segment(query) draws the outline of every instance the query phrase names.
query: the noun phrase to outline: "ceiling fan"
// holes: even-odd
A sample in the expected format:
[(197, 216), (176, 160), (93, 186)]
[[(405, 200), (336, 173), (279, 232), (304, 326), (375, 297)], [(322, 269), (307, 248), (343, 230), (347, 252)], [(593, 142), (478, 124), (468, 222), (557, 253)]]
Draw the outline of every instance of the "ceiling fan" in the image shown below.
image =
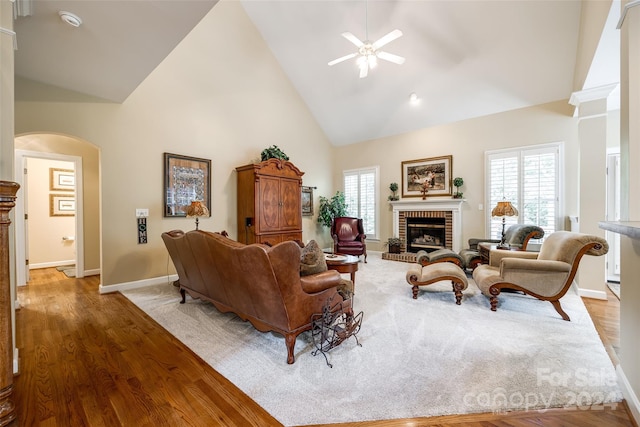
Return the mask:
[(329, 67), (352, 58), (358, 57), (357, 61), (360, 71), (359, 78), (367, 77), (369, 69), (374, 68), (377, 64), (377, 59), (379, 58), (399, 65), (405, 63), (405, 58), (400, 56), (379, 50), (383, 46), (398, 38), (403, 34), (400, 30), (396, 29), (387, 34), (375, 42), (368, 41), (367, 8), (365, 2), (365, 16), (366, 40), (362, 41), (348, 31), (340, 34), (345, 38), (354, 44), (358, 49), (358, 51), (341, 57), (331, 61), (328, 63)]

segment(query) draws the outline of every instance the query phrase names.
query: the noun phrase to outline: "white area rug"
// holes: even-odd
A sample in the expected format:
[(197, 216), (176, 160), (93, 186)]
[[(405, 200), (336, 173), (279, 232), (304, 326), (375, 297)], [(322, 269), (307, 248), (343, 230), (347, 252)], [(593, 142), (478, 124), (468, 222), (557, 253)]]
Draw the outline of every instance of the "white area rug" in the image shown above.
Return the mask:
[(179, 292), (170, 284), (123, 292), (127, 297), (285, 425), (300, 425), (514, 410), (542, 410), (555, 407), (613, 406), (622, 399), (614, 369), (581, 299), (571, 291), (560, 301), (572, 321), (563, 321), (550, 303), (515, 294), (501, 294), (498, 312), (490, 312), (488, 299), (481, 294), (472, 279), (460, 306), (456, 305), (450, 283), (443, 282), (426, 287), (414, 301), (404, 276), (410, 264), (382, 260), (379, 254), (371, 253), (368, 264), (360, 263), (356, 278), (355, 311), (364, 311), (364, 320), (358, 338), (363, 347), (357, 347), (353, 337), (328, 354), (333, 368), (327, 366), (322, 355), (312, 356), (314, 347), (309, 333), (302, 334), (296, 342), (296, 364), (287, 365), (284, 338), (276, 334), (259, 332), (233, 315), (220, 313), (210, 304), (188, 298), (186, 305), (179, 304)]

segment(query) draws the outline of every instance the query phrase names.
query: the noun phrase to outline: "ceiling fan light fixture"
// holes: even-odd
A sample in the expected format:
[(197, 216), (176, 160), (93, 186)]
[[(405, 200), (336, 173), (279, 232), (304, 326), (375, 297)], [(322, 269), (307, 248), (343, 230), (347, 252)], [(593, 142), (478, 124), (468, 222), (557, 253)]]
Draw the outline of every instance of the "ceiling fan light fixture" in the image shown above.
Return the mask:
[(62, 21), (73, 27), (77, 28), (78, 27), (82, 24), (82, 22), (81, 18), (74, 14), (70, 12), (64, 11), (59, 11), (59, 15)]
[(374, 42), (368, 41), (367, 4), (365, 0), (365, 20), (366, 36), (364, 41), (355, 36), (349, 32), (343, 32), (341, 35), (356, 46), (358, 50), (356, 52), (349, 54), (328, 62), (329, 67), (352, 58), (357, 57), (356, 62), (360, 70), (360, 78), (365, 78), (368, 74), (368, 70), (377, 66), (378, 58), (400, 65), (404, 63), (405, 58), (396, 55), (381, 51), (379, 49), (403, 35), (402, 31), (396, 29), (385, 35), (381, 38)]

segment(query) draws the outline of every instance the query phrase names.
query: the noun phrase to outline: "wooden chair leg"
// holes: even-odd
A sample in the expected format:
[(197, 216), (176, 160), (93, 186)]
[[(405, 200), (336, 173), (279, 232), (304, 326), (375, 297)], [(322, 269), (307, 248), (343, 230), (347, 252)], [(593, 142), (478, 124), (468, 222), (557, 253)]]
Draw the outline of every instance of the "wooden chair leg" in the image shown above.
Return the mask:
[(414, 285), (412, 288), (413, 299), (417, 299), (418, 293), (418, 289), (419, 287)]
[(452, 281), (453, 290), (455, 295), (457, 305), (461, 305), (462, 293), (462, 287), (463, 287), (462, 283)]
[(570, 321), (570, 319), (568, 315), (564, 311), (561, 307), (559, 300), (553, 300), (555, 301), (550, 301), (556, 310), (561, 316), (565, 321)]
[(498, 300), (497, 296), (492, 296), (490, 297), (491, 311), (497, 311)]

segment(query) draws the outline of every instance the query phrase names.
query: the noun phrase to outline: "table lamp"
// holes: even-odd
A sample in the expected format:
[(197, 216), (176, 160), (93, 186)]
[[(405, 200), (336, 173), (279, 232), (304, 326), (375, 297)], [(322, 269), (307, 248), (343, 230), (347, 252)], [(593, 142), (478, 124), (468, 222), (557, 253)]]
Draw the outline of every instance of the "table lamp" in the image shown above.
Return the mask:
[(202, 201), (193, 200), (187, 208), (187, 217), (196, 217), (196, 230), (198, 230), (199, 222), (199, 217), (209, 217), (210, 215), (209, 211)]
[(502, 217), (502, 228), (501, 241), (500, 246), (504, 245), (505, 233), (505, 226), (506, 216), (518, 216), (518, 210), (508, 201), (500, 201), (493, 209), (491, 213), (492, 217)]

